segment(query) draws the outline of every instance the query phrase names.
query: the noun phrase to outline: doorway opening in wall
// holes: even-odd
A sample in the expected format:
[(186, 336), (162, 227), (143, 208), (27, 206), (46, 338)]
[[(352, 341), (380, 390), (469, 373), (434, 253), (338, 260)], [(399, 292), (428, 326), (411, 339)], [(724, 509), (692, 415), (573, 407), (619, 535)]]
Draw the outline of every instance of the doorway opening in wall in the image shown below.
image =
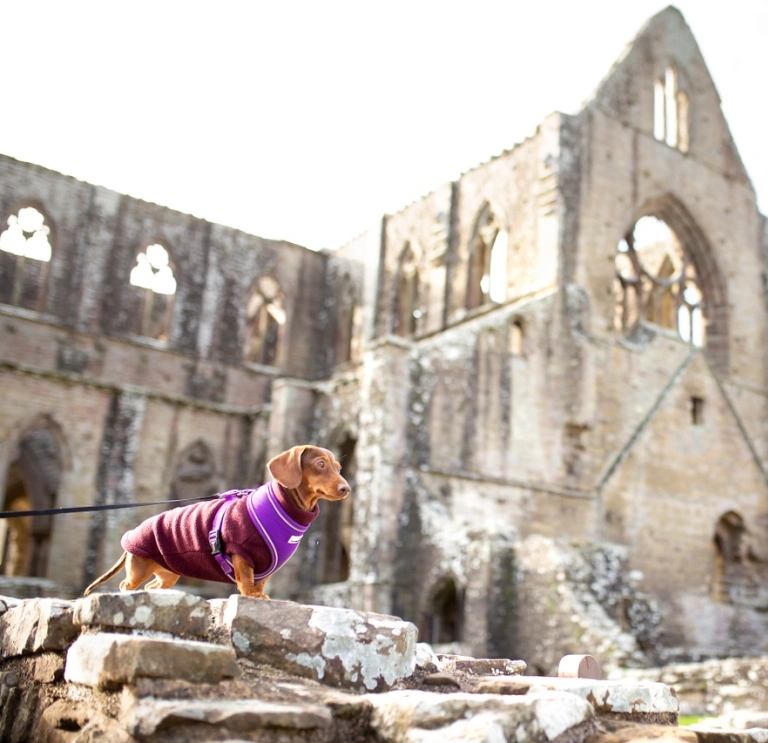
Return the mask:
[[(61, 460), (58, 444), (52, 433), (45, 429), (37, 429), (26, 434), (19, 444), (17, 456), (8, 469), (2, 503), (2, 510), (9, 511), (40, 510), (55, 507), (61, 472)], [(53, 524), (51, 515), (7, 519), (0, 521), (0, 574), (11, 577), (42, 577), (46, 575)]]
[(682, 340), (697, 347), (704, 347), (706, 338), (705, 303), (696, 266), (677, 235), (665, 221), (653, 216), (640, 218), (628, 233), (618, 243), (615, 258), (614, 296), (615, 300), (614, 328), (629, 335), (641, 324), (650, 323), (677, 331)]
[(444, 645), (461, 642), (462, 636), (463, 594), (457, 587), (454, 579), (449, 577), (440, 581), (435, 587), (419, 628), (419, 635), (424, 641), (433, 645)]

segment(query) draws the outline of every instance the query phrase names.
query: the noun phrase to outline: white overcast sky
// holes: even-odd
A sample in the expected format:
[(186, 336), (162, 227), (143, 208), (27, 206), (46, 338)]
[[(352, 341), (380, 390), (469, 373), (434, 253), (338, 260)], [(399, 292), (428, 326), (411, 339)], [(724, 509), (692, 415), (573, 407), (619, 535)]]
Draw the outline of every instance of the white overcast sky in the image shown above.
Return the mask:
[[(553, 110), (575, 113), (648, 18), (667, 5), (656, 0), (386, 0), (285, 0), (257, 1), (135, 0), (62, 1), (0, 0), (2, 92), (0, 152), (122, 192), (269, 238), (286, 239), (312, 248), (335, 247), (374, 225), (380, 215), (394, 211), (523, 139)], [(726, 118), (756, 190), (762, 212), (768, 212), (768, 148), (764, 145), (768, 114), (768, 0), (679, 0), (677, 4), (697, 39), (721, 97)]]

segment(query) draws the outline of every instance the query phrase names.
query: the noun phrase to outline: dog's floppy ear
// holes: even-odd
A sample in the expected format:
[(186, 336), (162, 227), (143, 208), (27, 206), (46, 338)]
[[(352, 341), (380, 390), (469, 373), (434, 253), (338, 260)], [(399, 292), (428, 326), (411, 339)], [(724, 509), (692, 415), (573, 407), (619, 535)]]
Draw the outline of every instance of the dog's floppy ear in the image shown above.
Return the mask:
[(302, 478), (302, 472), (301, 457), (307, 446), (295, 446), (290, 449), (278, 455), (270, 460), (267, 465), (269, 471), (273, 478), (284, 487), (288, 489), (295, 489), (301, 484)]

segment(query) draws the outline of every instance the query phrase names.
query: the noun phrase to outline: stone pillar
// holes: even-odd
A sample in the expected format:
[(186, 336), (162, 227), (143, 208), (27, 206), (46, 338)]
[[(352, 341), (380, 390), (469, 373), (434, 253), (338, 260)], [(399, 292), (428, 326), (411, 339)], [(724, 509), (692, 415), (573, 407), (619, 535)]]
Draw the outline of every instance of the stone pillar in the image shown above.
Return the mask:
[(408, 460), (406, 437), (410, 380), (409, 370), (410, 344), (398, 338), (386, 337), (368, 348), (363, 357), (361, 388), (360, 434), (356, 450), (358, 464), (350, 581), (354, 585), (351, 592), (353, 607), (360, 610), (387, 613), (392, 612), (392, 591), (399, 515), (402, 511)]

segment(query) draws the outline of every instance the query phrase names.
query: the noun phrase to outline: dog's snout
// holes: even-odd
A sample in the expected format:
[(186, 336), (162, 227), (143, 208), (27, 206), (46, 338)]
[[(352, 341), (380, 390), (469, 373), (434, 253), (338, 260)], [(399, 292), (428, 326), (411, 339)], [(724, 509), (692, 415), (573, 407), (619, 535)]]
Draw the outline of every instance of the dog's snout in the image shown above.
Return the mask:
[(343, 496), (345, 496), (349, 494), (351, 490), (350, 486), (346, 483), (340, 483), (337, 489), (339, 494)]

